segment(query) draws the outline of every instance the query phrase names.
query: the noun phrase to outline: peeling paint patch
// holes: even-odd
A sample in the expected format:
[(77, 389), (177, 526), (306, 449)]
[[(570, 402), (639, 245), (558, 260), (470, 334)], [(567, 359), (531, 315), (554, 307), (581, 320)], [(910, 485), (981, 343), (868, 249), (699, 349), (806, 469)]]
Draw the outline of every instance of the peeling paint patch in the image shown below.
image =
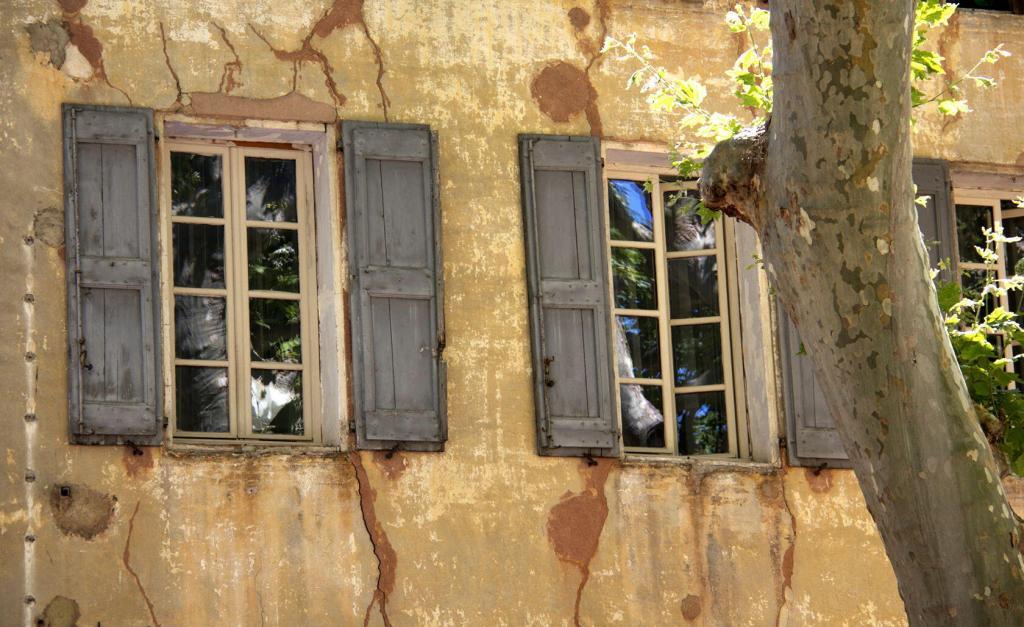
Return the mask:
[(407, 459), (399, 452), (395, 452), (389, 456), (388, 451), (373, 451), (373, 461), (385, 476), (390, 480), (397, 480), (401, 478), (408, 466)]
[(80, 610), (77, 602), (72, 599), (58, 595), (51, 600), (45, 608), (40, 618), (36, 621), (36, 625), (43, 627), (74, 627), (81, 616)]
[(602, 132), (602, 126), (596, 104), (597, 93), (585, 71), (565, 61), (558, 61), (544, 67), (531, 82), (531, 95), (543, 113), (553, 121), (563, 123), (580, 113), (585, 113), (593, 135), (600, 136)]
[(336, 109), (329, 104), (313, 100), (301, 94), (294, 92), (275, 98), (263, 99), (255, 99), (219, 93), (196, 92), (191, 94), (191, 109), (195, 115), (294, 121), (307, 121), (333, 123), (337, 117)]
[(547, 534), (557, 556), (561, 560), (577, 567), (583, 575), (577, 591), (574, 609), (574, 625), (580, 625), (579, 615), (582, 592), (590, 576), (589, 565), (597, 550), (601, 534), (609, 512), (604, 487), (612, 467), (611, 460), (600, 460), (594, 467), (584, 466), (585, 482), (584, 490), (578, 494), (566, 493), (550, 511), (547, 523)]
[(116, 497), (92, 489), (83, 485), (71, 485), (67, 486), (52, 486), (50, 503), (57, 526), (62, 533), (90, 540), (107, 530), (113, 518), (116, 505)]
[(34, 239), (40, 241), (49, 246), (54, 247), (63, 247), (64, 241), (64, 218), (63, 211), (55, 207), (46, 207), (35, 212), (33, 219), (33, 226), (32, 231)]
[(49, 62), (57, 69), (61, 69), (65, 61), (65, 49), (70, 41), (70, 37), (59, 19), (53, 18), (44, 22), (37, 22), (27, 25), (25, 29), (29, 36), (29, 44), (32, 52), (48, 56)]
[(819, 469), (807, 468), (804, 471), (805, 478), (808, 485), (814, 493), (826, 493), (830, 491), (833, 485), (832, 472), (826, 468)]

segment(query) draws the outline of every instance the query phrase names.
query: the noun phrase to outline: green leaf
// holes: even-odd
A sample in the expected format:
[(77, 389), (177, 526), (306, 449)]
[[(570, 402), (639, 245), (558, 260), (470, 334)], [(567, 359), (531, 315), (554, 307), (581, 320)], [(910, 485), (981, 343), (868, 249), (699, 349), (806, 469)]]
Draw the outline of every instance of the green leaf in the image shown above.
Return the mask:
[(939, 307), (944, 312), (949, 312), (953, 307), (957, 303), (961, 300), (962, 292), (958, 283), (949, 281), (942, 281), (938, 286), (937, 291)]

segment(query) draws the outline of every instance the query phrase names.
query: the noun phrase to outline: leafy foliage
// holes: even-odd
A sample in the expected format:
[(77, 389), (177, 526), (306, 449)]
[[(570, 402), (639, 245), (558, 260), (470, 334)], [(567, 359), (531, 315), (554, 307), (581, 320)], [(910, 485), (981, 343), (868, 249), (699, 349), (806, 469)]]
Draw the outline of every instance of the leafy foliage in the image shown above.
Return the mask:
[[(998, 279), (996, 271), (999, 261), (998, 246), (1022, 241), (1020, 237), (1005, 237), (1001, 229), (984, 229), (985, 246), (975, 248), (987, 267), (984, 280), (977, 285), (964, 288), (957, 282), (939, 282), (937, 288), (939, 305), (951, 343), (979, 417), (990, 439), (1001, 448), (1015, 474), (1024, 475), (1024, 398), (1019, 389), (1024, 382), (1009, 366), (1024, 357), (1014, 351), (1009, 358), (1004, 347), (1011, 343), (1024, 344), (1024, 332), (1019, 315), (998, 305), (1001, 298), (1012, 292), (1024, 292), (1024, 276), (1014, 275), (1006, 279)], [(1024, 206), (1024, 198), (1017, 203)]]

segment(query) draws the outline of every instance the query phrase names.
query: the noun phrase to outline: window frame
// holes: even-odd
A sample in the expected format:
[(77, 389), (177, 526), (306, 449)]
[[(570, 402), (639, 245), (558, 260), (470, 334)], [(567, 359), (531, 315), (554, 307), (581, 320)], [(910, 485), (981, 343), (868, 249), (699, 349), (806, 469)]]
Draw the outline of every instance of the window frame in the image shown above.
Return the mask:
[[(1006, 176), (1006, 186), (992, 187), (971, 187), (966, 184), (958, 185), (954, 172), (953, 193), (952, 197), (954, 232), (953, 254), (955, 258), (956, 280), (962, 288), (964, 271), (987, 271), (993, 268), (983, 262), (964, 261), (960, 258), (958, 207), (962, 205), (977, 206), (986, 206), (991, 209), (992, 229), (1002, 229), (1004, 217), (1008, 219), (1024, 218), (1024, 208), (1003, 210), (1002, 201), (1013, 201), (1024, 196), (1024, 186), (1016, 185), (1016, 179)], [(995, 266), (996, 278), (1001, 281), (1008, 278), (1006, 267), (1006, 244), (999, 242), (995, 248), (1000, 261)], [(999, 297), (997, 305), (1010, 312), (1009, 296), (1004, 294)], [(1012, 360), (1014, 344), (1004, 341), (1003, 355)], [(1005, 366), (1008, 372), (1016, 371), (1012, 361)]]
[[(662, 412), (665, 419), (665, 444), (664, 448), (623, 446), (624, 455), (663, 456), (679, 459), (750, 459), (748, 416), (746, 409), (741, 335), (739, 285), (736, 249), (735, 220), (725, 216), (716, 221), (716, 246), (713, 250), (717, 260), (719, 309), (718, 316), (691, 319), (699, 322), (673, 320), (669, 311), (668, 276), (668, 262), (673, 259), (710, 255), (703, 251), (668, 251), (665, 242), (663, 192), (696, 189), (696, 181), (661, 181), (662, 177), (678, 177), (672, 168), (606, 162), (602, 168), (603, 210), (609, 216), (610, 200), (607, 190), (610, 180), (650, 181), (654, 231), (654, 242), (639, 242), (611, 239), (610, 219), (605, 241), (610, 258), (613, 248), (629, 248), (654, 251), (657, 310), (622, 309), (616, 306), (612, 268), (608, 265), (609, 302), (611, 309), (610, 346), (616, 346), (615, 329), (618, 316), (658, 318), (659, 346), (662, 375), (660, 379), (621, 377), (613, 359), (615, 411), (621, 428), (622, 422), (620, 392), (622, 384), (660, 386), (662, 393)], [(712, 454), (681, 454), (678, 450), (678, 433), (676, 417), (676, 394), (722, 391), (726, 400), (727, 424), (729, 448), (727, 452)], [(673, 327), (718, 322), (722, 343), (723, 383), (707, 386), (674, 386), (673, 364), (671, 331)], [(659, 156), (667, 162), (667, 155)]]
[[(161, 129), (158, 151), (158, 211), (162, 281), (160, 292), (163, 317), (160, 340), (164, 349), (164, 408), (168, 446), (214, 446), (219, 450), (248, 446), (290, 446), (343, 448), (347, 422), (348, 367), (346, 357), (342, 296), (344, 292), (342, 221), (337, 183), (338, 157), (331, 148), (337, 143), (333, 125), (302, 123), (278, 123), (250, 120), (230, 124), (172, 114), (160, 119)], [(234, 372), (228, 375), (231, 388), (228, 400), (231, 429), (225, 434), (179, 431), (176, 424), (175, 364), (182, 362), (175, 357), (174, 300), (173, 271), (170, 204), (170, 153), (183, 148), (190, 152), (228, 155), (234, 148), (238, 162), (224, 161), (225, 278), (237, 276), (247, 254), (247, 225), (259, 226), (258, 221), (238, 220), (245, 212), (228, 209), (231, 203), (244, 198), (244, 156), (285, 156), (297, 159), (297, 204), (308, 218), (294, 230), (300, 230), (300, 273), (311, 288), (300, 292), (301, 341), (303, 346), (303, 416), (305, 432), (302, 436), (251, 433), (251, 421), (241, 415), (249, 405), (249, 387), (234, 383), (242, 377)], [(237, 331), (228, 330), (228, 343), (240, 342), (238, 331), (247, 328), (248, 308), (238, 307), (240, 291), (249, 300), (248, 280), (221, 289), (228, 294), (228, 308), (246, 310), (226, 313)], [(242, 256), (227, 253), (229, 236), (239, 241)], [(250, 356), (246, 350), (243, 363), (235, 365), (235, 371), (249, 372)], [(239, 346), (228, 346), (229, 355), (241, 354)], [(280, 228), (280, 222), (265, 225)]]

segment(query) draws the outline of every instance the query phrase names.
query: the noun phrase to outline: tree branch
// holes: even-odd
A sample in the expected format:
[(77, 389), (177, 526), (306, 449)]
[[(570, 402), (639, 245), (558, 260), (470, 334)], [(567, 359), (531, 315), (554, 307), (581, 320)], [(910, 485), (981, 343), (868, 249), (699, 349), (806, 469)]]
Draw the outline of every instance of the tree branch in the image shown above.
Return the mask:
[(764, 202), (764, 186), (763, 182), (767, 143), (769, 120), (766, 124), (747, 128), (730, 139), (717, 144), (704, 163), (699, 184), (701, 196), (706, 207), (720, 211), (757, 228), (761, 221)]

